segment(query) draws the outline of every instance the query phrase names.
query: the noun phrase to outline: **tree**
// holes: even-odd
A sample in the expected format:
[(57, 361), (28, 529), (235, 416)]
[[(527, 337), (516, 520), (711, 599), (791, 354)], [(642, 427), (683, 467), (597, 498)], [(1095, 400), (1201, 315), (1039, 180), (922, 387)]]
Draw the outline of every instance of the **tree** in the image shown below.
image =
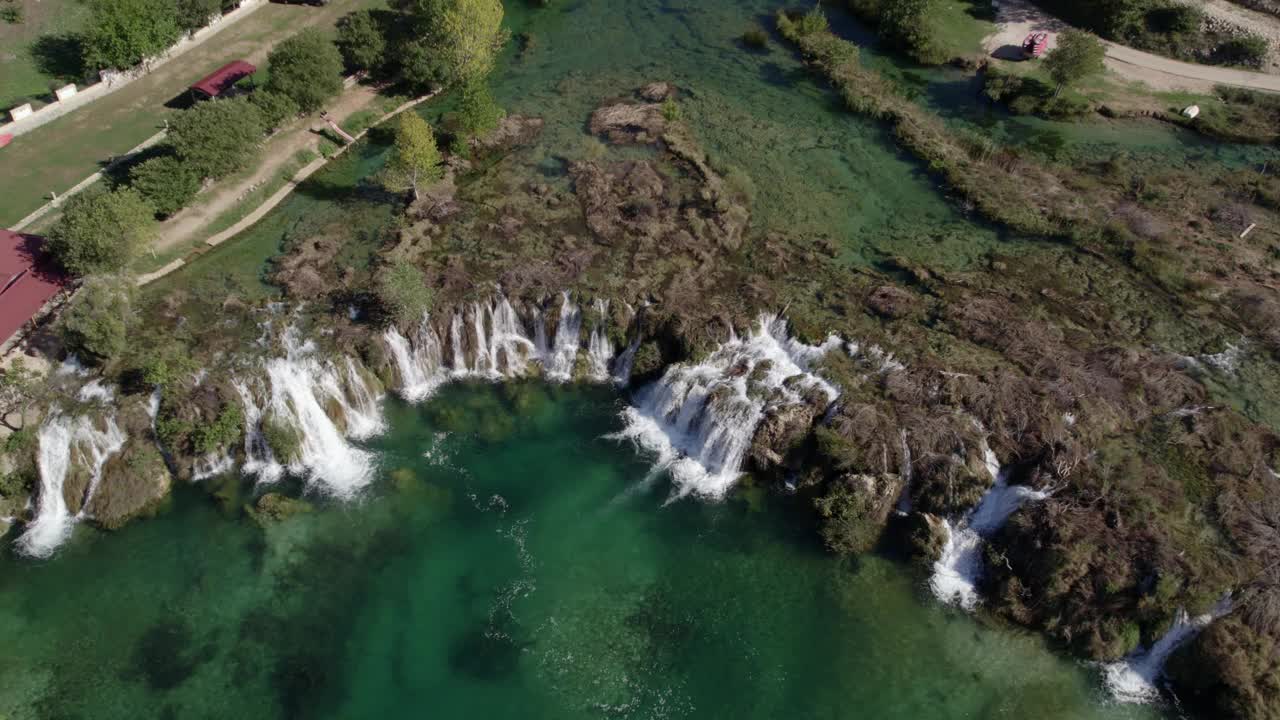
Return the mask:
[(182, 31), (192, 32), (205, 26), (217, 15), (222, 12), (221, 0), (176, 0), (176, 17), (178, 25)]
[(1104, 71), (1105, 48), (1097, 38), (1086, 32), (1072, 29), (1066, 31), (1059, 35), (1057, 48), (1045, 60), (1045, 66), (1051, 77), (1057, 85), (1055, 96), (1065, 87), (1087, 77)]
[(132, 318), (133, 304), (136, 287), (134, 280), (127, 276), (100, 276), (86, 280), (75, 295), (61, 319), (61, 330), (68, 348), (82, 356), (104, 361), (119, 357), (128, 347), (127, 334)]
[(501, 108), (493, 97), (486, 78), (479, 77), (468, 80), (463, 86), (461, 100), (458, 111), (459, 126), (468, 134), (473, 135), (483, 134), (496, 128), (504, 114)]
[(389, 189), (397, 191), (412, 191), (414, 200), (419, 199), (419, 188), (443, 177), (441, 159), (431, 127), (423, 118), (415, 113), (409, 112), (401, 115), (390, 160), (384, 173), (384, 183)]
[(337, 23), (337, 36), (335, 42), (349, 70), (374, 71), (382, 66), (386, 48), (386, 40), (383, 31), (372, 10), (366, 9), (346, 14)]
[(159, 54), (175, 43), (181, 33), (178, 21), (177, 10), (173, 0), (90, 0), (90, 17), (82, 36), (85, 65), (91, 69), (113, 68), (118, 69), (133, 67), (145, 59)]
[(189, 165), (192, 171), (201, 178), (219, 178), (245, 167), (253, 157), (264, 134), (264, 125), (260, 111), (244, 97), (202, 102), (180, 113), (170, 124), (168, 140), (178, 158)]
[(325, 101), (337, 94), (342, 88), (342, 78), (343, 60), (336, 46), (314, 28), (309, 28), (281, 42), (268, 56), (268, 74), (267, 89), (289, 96), (298, 106), (301, 112), (311, 113), (320, 109)]
[(183, 162), (173, 155), (164, 155), (141, 162), (130, 171), (129, 186), (138, 192), (144, 200), (151, 204), (159, 217), (166, 217), (172, 215), (187, 205), (200, 189), (202, 180), (189, 164)]
[(398, 260), (385, 270), (377, 283), (376, 293), (380, 303), (387, 312), (397, 323), (404, 324), (420, 321), (425, 313), (430, 310), (433, 302), (433, 293), (423, 272), (407, 260)]
[(118, 189), (104, 194), (75, 196), (67, 204), (61, 217), (49, 233), (49, 248), (65, 269), (76, 275), (117, 272), (122, 271), (151, 240), (155, 225), (155, 210), (135, 189)]
[(934, 29), (929, 19), (936, 14), (937, 9), (933, 0), (896, 0), (883, 4), (879, 20), (878, 31), (880, 35), (907, 52), (915, 59), (923, 63), (935, 63), (945, 61), (946, 57), (941, 57), (936, 47)]
[[(26, 367), (24, 358), (19, 357), (6, 369), (0, 371), (0, 423), (14, 432), (22, 430), (26, 412), (35, 400), (35, 393), (40, 386), (37, 374)], [(18, 416), (16, 426), (9, 418), (14, 415)]]
[(298, 116), (299, 110), (297, 103), (290, 97), (284, 94), (263, 89), (259, 89), (249, 96), (249, 102), (258, 108), (264, 126), (268, 132), (273, 132), (281, 127), (290, 120)]
[(487, 76), (493, 67), (495, 56), (505, 39), (501, 26), (504, 12), (501, 0), (452, 0), (440, 17), (439, 24), (440, 46), (452, 79), (465, 83)]

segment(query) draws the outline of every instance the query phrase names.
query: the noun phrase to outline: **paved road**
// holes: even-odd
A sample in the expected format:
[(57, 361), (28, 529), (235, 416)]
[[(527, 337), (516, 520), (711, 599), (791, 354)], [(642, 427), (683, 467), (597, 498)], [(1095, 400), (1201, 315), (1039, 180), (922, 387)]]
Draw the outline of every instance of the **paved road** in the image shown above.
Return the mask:
[[(1263, 91), (1280, 93), (1280, 76), (1237, 69), (1187, 63), (1144, 52), (1113, 43), (1104, 41), (1107, 48), (1107, 65), (1111, 70), (1124, 79), (1142, 82), (1156, 90), (1186, 90), (1196, 92), (1210, 92), (1215, 85), (1228, 85)], [(999, 0), (997, 31), (985, 40), (985, 48), (999, 58), (1017, 48), (1031, 31), (1045, 31), (1050, 34), (1049, 49), (1056, 46), (1057, 34), (1071, 26), (1024, 0)]]

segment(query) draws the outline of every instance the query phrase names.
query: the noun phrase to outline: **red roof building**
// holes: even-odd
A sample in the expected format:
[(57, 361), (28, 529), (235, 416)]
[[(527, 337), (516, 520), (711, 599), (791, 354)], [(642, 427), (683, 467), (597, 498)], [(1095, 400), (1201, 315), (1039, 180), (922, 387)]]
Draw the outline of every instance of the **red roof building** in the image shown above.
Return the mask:
[(190, 87), (191, 91), (199, 97), (214, 98), (225, 92), (242, 79), (250, 76), (256, 71), (256, 67), (242, 60), (236, 60), (225, 65)]
[(21, 234), (5, 229), (0, 229), (0, 342), (6, 341), (19, 330), (52, 298), (67, 284), (68, 280), (43, 249), (44, 239), (37, 236)]

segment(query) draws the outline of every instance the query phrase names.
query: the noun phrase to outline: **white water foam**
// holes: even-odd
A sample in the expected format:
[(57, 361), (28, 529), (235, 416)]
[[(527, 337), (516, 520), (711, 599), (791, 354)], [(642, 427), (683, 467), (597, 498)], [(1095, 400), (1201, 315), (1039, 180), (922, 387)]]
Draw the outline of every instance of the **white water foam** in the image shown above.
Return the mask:
[(559, 322), (552, 346), (547, 354), (542, 357), (544, 371), (549, 380), (564, 382), (571, 379), (580, 343), (581, 312), (577, 305), (572, 302), (568, 292), (564, 292), (559, 317)]
[(776, 316), (762, 315), (756, 330), (743, 340), (733, 336), (706, 359), (698, 364), (678, 364), (667, 369), (662, 378), (639, 393), (636, 406), (624, 410), (625, 429), (610, 437), (629, 440), (654, 455), (654, 472), (668, 471), (673, 481), (673, 500), (690, 494), (709, 499), (721, 499), (740, 475), (742, 464), (760, 422), (768, 410), (805, 402), (806, 393), (820, 392), (828, 405), (839, 396), (835, 387), (811, 372), (811, 365), (825, 353), (829, 343), (817, 347), (804, 345), (788, 336), (785, 322)]
[(227, 474), (235, 468), (235, 460), (226, 451), (214, 451), (200, 458), (196, 459), (193, 465), (192, 482), (200, 482), (209, 478)]
[(1136, 651), (1123, 660), (1102, 666), (1105, 685), (1114, 697), (1121, 702), (1134, 703), (1150, 702), (1159, 698), (1158, 683), (1163, 673), (1165, 663), (1172, 653), (1214, 621), (1228, 614), (1232, 609), (1231, 596), (1229, 592), (1205, 614), (1192, 617), (1183, 609), (1179, 609), (1169, 630), (1149, 648)]
[(959, 521), (944, 520), (947, 537), (940, 558), (934, 563), (930, 586), (936, 597), (945, 603), (958, 605), (966, 610), (972, 610), (981, 601), (976, 589), (986, 567), (983, 550), (987, 539), (1000, 529), (1011, 515), (1025, 503), (1047, 499), (1051, 493), (1024, 486), (1012, 486), (1008, 484), (1008, 472), (1000, 469), (998, 460), (984, 439), (982, 446), (984, 464), (996, 481), (968, 516)]
[(591, 330), (587, 349), (588, 375), (591, 380), (598, 382), (604, 382), (610, 379), (610, 367), (614, 354), (614, 350), (607, 334), (607, 321), (609, 309), (609, 301), (597, 298), (594, 302), (593, 309), (596, 320)]
[(86, 506), (97, 489), (106, 461), (123, 447), (127, 437), (111, 417), (106, 420), (104, 429), (100, 430), (85, 416), (72, 418), (54, 414), (37, 431), (38, 454), (37, 463), (40, 479), (36, 516), (17, 542), (19, 551), (34, 558), (48, 558), (70, 535), (76, 520), (84, 517), (84, 511), (73, 517), (66, 503), (63, 490), (66, 477), (73, 465), (84, 464), (90, 471), (90, 483), (84, 499)]

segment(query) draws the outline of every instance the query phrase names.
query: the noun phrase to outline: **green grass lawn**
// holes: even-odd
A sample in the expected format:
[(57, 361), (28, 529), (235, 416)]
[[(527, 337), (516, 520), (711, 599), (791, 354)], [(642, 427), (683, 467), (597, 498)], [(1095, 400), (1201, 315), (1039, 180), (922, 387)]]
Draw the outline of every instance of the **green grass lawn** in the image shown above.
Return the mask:
[(23, 9), (23, 22), (16, 24), (0, 22), (0, 112), (25, 102), (52, 97), (52, 88), (68, 82), (82, 83), (82, 77), (77, 48), (68, 36), (80, 29), (88, 14), (88, 9), (78, 0), (29, 0), (20, 4)]
[(928, 20), (932, 31), (941, 49), (945, 50), (948, 57), (966, 57), (983, 51), (983, 40), (995, 31), (995, 23), (985, 18), (988, 14), (983, 8), (988, 4), (975, 0), (937, 0)]

